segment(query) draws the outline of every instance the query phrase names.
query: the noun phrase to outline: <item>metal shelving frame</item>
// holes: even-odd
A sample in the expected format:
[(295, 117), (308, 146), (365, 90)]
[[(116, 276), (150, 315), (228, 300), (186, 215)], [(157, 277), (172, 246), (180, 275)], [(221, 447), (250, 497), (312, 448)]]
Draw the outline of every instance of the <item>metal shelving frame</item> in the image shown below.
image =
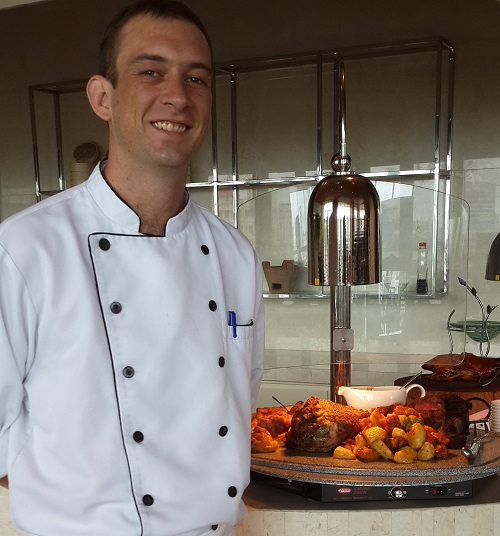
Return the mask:
[[(435, 72), (434, 149), (434, 169), (416, 169), (362, 174), (368, 178), (386, 181), (393, 181), (401, 178), (412, 179), (433, 179), (434, 189), (434, 204), (431, 275), (431, 287), (429, 297), (434, 297), (438, 290), (436, 286), (439, 224), (438, 201), (439, 191), (444, 183), (444, 193), (449, 195), (452, 165), (452, 146), (454, 67), (455, 54), (453, 45), (442, 38), (432, 38), (319, 51), (303, 54), (232, 62), (216, 65), (215, 74), (230, 75), (230, 88), (232, 168), (230, 181), (220, 181), (218, 175), (217, 132), (216, 113), (213, 114), (212, 135), (213, 180), (209, 182), (195, 183), (188, 184), (189, 188), (212, 188), (214, 213), (218, 214), (218, 193), (221, 188), (232, 188), (234, 215), (234, 225), (238, 228), (238, 193), (241, 188), (260, 186), (283, 186), (295, 184), (314, 184), (330, 173), (331, 169), (325, 170), (322, 159), (322, 136), (323, 126), (322, 121), (323, 95), (322, 80), (323, 64), (334, 63), (334, 88), (338, 87), (338, 66), (341, 61), (434, 52), (436, 56)], [(237, 78), (239, 74), (244, 73), (290, 67), (297, 67), (316, 64), (317, 95), (316, 108), (316, 176), (271, 179), (267, 178), (247, 180), (238, 180), (238, 168), (237, 153), (238, 141), (236, 117), (237, 89)], [(442, 235), (444, 256), (442, 288), (438, 292), (447, 292), (448, 254), (448, 227), (449, 203), (445, 203), (443, 219), (445, 227)], [(334, 147), (338, 146), (339, 135), (338, 128), (338, 93), (332, 95), (334, 115)], [(306, 293), (293, 294), (294, 298), (329, 297), (323, 289), (314, 294)], [(447, 100), (443, 111), (443, 77), (446, 77)], [(292, 296), (283, 294), (266, 294), (266, 297), (280, 299)], [(445, 134), (443, 139), (443, 113), (446, 117)], [(447, 55), (446, 62), (442, 56)]]
[[(35, 190), (37, 201), (41, 201), (42, 197), (52, 195), (65, 189), (66, 185), (63, 173), (63, 161), (62, 136), (60, 106), (60, 97), (66, 94), (84, 92), (87, 84), (87, 80), (76, 80), (55, 83), (34, 85), (29, 87), (29, 96), (33, 151), (35, 179)], [(36, 115), (36, 109), (35, 96), (38, 92), (47, 94), (52, 96), (52, 103), (54, 110), (54, 125), (56, 141), (57, 161), (59, 190), (44, 190), (41, 183), (39, 145), (38, 144), (38, 133)]]

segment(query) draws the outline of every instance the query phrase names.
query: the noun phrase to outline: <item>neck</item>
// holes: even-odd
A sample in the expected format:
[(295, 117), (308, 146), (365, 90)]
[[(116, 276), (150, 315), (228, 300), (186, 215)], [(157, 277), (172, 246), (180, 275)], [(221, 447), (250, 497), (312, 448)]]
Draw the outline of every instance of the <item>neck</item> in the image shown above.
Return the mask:
[(173, 174), (164, 169), (153, 175), (150, 170), (122, 170), (108, 161), (103, 173), (107, 181), (117, 194), (140, 218), (140, 232), (156, 236), (164, 236), (166, 225), (169, 219), (180, 213), (184, 207), (186, 173), (180, 174)]

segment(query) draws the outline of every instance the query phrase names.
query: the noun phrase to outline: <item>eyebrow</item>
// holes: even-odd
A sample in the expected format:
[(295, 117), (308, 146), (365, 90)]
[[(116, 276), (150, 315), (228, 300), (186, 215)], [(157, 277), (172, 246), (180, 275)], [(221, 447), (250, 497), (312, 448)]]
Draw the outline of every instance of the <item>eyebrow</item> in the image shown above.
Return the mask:
[[(149, 54), (145, 53), (138, 56), (133, 60), (134, 64), (140, 63), (144, 61), (151, 61), (159, 63), (166, 64), (171, 63), (168, 59), (163, 56), (156, 54)], [(205, 70), (207, 73), (212, 74), (213, 70), (212, 66), (205, 63), (201, 62), (194, 61), (187, 64), (187, 67), (190, 69), (196, 68)]]

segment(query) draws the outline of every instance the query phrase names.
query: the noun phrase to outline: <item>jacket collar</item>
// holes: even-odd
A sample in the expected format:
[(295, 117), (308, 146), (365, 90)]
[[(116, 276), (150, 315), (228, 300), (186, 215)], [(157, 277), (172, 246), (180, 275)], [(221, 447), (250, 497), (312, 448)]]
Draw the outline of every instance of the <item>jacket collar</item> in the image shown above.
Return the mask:
[[(89, 178), (85, 183), (90, 194), (96, 203), (106, 216), (114, 222), (123, 227), (129, 232), (139, 233), (140, 224), (140, 220), (138, 216), (114, 191), (109, 185), (105, 179), (101, 170), (106, 166), (106, 160), (102, 160), (95, 168)], [(192, 216), (192, 204), (186, 189), (185, 198), (185, 205), (182, 211), (167, 222), (166, 237), (181, 232), (187, 227)]]

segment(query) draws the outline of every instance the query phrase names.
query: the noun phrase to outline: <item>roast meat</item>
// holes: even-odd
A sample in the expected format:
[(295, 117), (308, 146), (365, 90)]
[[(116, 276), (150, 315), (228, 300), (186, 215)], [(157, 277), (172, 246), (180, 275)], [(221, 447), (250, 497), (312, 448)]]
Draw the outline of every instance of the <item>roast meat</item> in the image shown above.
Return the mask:
[(422, 365), (423, 369), (428, 370), (432, 372), (428, 379), (436, 381), (483, 381), (493, 377), (500, 367), (500, 358), (487, 358), (475, 356), (474, 354), (465, 352), (461, 354), (443, 354), (435, 357)]
[(286, 408), (281, 406), (257, 408), (256, 412), (252, 414), (251, 435), (251, 449), (252, 453), (261, 453), (277, 451), (280, 446), (284, 444), (286, 433), (290, 427), (292, 416), (299, 406), (300, 408), (304, 404), (300, 401), (293, 406)]
[(353, 437), (361, 431), (359, 419), (369, 414), (365, 411), (342, 405), (329, 400), (319, 399), (313, 396), (307, 400), (297, 409), (293, 415), (290, 428), (286, 435), (285, 446), (290, 449), (314, 452), (328, 452), (333, 450), (349, 437)]
[(450, 440), (448, 447), (454, 449), (462, 448), (466, 443), (469, 432), (469, 411), (473, 405), (459, 396), (451, 393), (438, 392), (430, 394), (415, 400), (411, 405), (422, 417), (425, 424), (445, 434)]

